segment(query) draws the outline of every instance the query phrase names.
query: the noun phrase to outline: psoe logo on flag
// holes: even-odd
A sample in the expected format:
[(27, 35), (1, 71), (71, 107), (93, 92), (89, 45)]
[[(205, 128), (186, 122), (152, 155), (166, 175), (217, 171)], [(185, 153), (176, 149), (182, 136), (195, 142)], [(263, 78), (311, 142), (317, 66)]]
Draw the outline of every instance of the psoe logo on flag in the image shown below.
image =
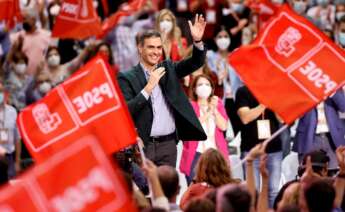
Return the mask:
[(62, 123), (61, 118), (58, 113), (50, 113), (50, 112), (46, 104), (42, 103), (40, 103), (33, 107), (32, 114), (34, 118), (34, 119), (42, 132), (42, 133), (47, 134), (53, 131)]
[[(286, 73), (290, 79), (306, 93), (313, 101), (318, 102), (318, 99), (323, 99), (337, 88), (341, 82), (336, 79), (342, 79), (334, 72), (326, 71), (331, 70), (330, 65), (336, 70), (344, 64), (345, 59), (314, 30), (304, 23), (299, 21), (287, 12), (281, 12), (276, 19), (269, 23), (267, 27), (259, 41), (259, 45), (263, 48), (267, 60), (279, 70)], [(321, 58), (332, 58), (332, 64), (327, 64), (327, 62)]]
[(301, 33), (295, 28), (291, 27), (289, 27), (279, 38), (277, 43), (275, 47), (275, 51), (276, 50), (278, 54), (285, 55), (283, 56), (288, 57), (296, 50), (295, 45), (302, 37)]

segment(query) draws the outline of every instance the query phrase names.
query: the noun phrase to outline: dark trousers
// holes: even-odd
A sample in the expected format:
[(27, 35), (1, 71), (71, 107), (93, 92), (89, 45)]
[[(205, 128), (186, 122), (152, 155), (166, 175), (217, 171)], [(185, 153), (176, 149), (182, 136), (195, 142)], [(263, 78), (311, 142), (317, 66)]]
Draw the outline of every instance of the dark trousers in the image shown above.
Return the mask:
[(150, 142), (146, 143), (144, 151), (147, 158), (154, 162), (157, 166), (166, 165), (173, 166), (171, 167), (176, 167), (177, 151), (176, 143), (177, 143), (175, 139), (166, 141), (158, 142)]
[(14, 178), (16, 176), (15, 163), (15, 152), (8, 154), (5, 155), (5, 156), (8, 163), (8, 173), (7, 171), (8, 177), (9, 179)]

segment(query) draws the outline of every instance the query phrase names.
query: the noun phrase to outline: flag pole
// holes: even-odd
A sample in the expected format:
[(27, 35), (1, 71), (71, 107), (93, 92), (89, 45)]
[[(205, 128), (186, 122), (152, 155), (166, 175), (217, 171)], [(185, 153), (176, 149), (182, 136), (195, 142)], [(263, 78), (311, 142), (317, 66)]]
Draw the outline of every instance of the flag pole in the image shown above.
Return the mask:
[[(274, 139), (281, 133), (286, 129), (287, 129), (289, 125), (288, 124), (284, 124), (282, 127), (272, 134), (270, 138), (269, 138), (264, 141), (263, 140), (263, 144), (267, 146), (269, 142), (270, 142)], [(246, 157), (244, 157), (240, 162), (233, 167), (233, 169), (237, 169), (238, 168), (246, 161)]]

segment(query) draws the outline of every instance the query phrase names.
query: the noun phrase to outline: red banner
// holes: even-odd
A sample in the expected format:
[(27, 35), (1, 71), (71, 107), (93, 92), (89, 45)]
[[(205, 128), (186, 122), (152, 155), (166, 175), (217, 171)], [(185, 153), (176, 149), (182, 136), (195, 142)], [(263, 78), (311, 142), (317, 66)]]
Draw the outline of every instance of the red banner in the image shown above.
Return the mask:
[(90, 136), (86, 136), (81, 139), (70, 146), (63, 151), (53, 156), (43, 163), (35, 167), (19, 179), (17, 183), (3, 189), (0, 193), (0, 211), (136, 211), (132, 198), (127, 191), (126, 185), (122, 178), (118, 169), (115, 165), (110, 163), (94, 137)]
[(82, 40), (91, 36), (98, 35), (101, 31), (101, 24), (100, 19), (97, 14), (94, 8), (91, 0), (64, 0), (61, 6), (60, 12), (56, 19), (52, 34), (53, 37), (64, 38), (69, 38)]
[(123, 4), (121, 8), (108, 18), (104, 20), (103, 24), (102, 25), (102, 30), (100, 34), (98, 34), (98, 37), (101, 38), (103, 37), (116, 26), (122, 17), (129, 16), (138, 11), (145, 5), (147, 0), (132, 0), (127, 4)]
[(268, 20), (273, 16), (274, 16), (278, 9), (279, 8), (275, 5), (269, 0), (249, 0), (247, 3), (248, 5), (254, 13), (255, 14), (257, 14), (258, 18), (257, 22), (258, 29), (260, 29), (265, 26)]
[(255, 41), (250, 46), (244, 46), (235, 51), (229, 58), (230, 62), (242, 79), (259, 101), (280, 115), (286, 123), (290, 123), (333, 93), (345, 84), (345, 52), (336, 45), (326, 36), (308, 21), (302, 17), (294, 13), (288, 6), (284, 5), (275, 16), (259, 34)]
[(14, 26), (15, 22), (16, 22), (22, 19), (21, 12), (20, 14), (19, 0), (0, 0), (0, 20), (5, 20), (7, 24), (8, 27), (11, 28)]
[(121, 93), (116, 81), (114, 72), (104, 61), (101, 57), (96, 57), (83, 67), (65, 82), (56, 87), (51, 91), (42, 99), (36, 103), (27, 107), (19, 114), (18, 121), (18, 125), (23, 139), (32, 156), (39, 162), (43, 161), (53, 153), (57, 152), (76, 140), (81, 136), (87, 134), (93, 134), (101, 141), (101, 145), (107, 153), (112, 153), (134, 143), (136, 139), (136, 132), (128, 111), (126, 107)]

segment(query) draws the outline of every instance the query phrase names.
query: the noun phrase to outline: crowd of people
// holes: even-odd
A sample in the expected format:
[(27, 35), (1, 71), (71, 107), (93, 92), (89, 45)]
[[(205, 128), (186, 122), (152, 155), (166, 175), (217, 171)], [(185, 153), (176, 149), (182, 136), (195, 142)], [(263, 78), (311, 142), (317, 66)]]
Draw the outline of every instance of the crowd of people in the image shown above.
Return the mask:
[[(232, 51), (244, 45), (249, 45), (256, 36), (260, 27), (259, 14), (250, 7), (250, 0), (147, 0), (145, 5), (131, 15), (122, 17), (117, 25), (107, 33), (103, 39), (90, 38), (85, 40), (60, 39), (50, 36), (63, 0), (19, 0), (23, 20), (13, 28), (9, 29), (4, 21), (0, 23), (0, 183), (4, 184), (17, 176), (34, 162), (23, 144), (16, 124), (17, 114), (28, 105), (40, 100), (52, 89), (63, 82), (95, 55), (101, 54), (116, 72), (116, 76), (144, 149), (147, 160), (140, 160), (137, 146), (129, 147), (113, 155), (115, 160), (120, 166), (128, 183), (128, 188), (140, 211), (206, 211), (271, 211), (288, 212), (308, 211), (312, 212), (343, 211), (345, 207), (344, 195), (345, 183), (345, 88), (340, 90), (308, 112), (269, 143), (262, 143), (285, 123), (279, 116), (256, 99), (229, 62), (228, 58)], [(286, 3), (298, 14), (308, 19), (341, 48), (345, 49), (345, 0), (271, 0), (277, 6)], [(125, 7), (129, 2), (108, 0), (109, 11), (105, 12), (103, 0), (93, 0), (93, 5), (101, 19), (105, 19), (114, 12)], [(292, 180), (281, 179), (283, 159), (293, 151), (297, 153), (298, 161), (294, 161), (298, 171)], [(239, 178), (234, 177), (233, 166), (243, 166), (244, 174)], [(240, 140), (240, 153), (232, 151), (231, 144), (235, 138)], [(232, 154), (239, 154), (244, 163), (235, 163), (230, 159)], [(188, 188), (184, 191), (180, 186), (182, 181), (186, 181)], [(186, 179), (178, 178), (182, 172)], [(182, 150), (177, 149), (180, 142)]]

